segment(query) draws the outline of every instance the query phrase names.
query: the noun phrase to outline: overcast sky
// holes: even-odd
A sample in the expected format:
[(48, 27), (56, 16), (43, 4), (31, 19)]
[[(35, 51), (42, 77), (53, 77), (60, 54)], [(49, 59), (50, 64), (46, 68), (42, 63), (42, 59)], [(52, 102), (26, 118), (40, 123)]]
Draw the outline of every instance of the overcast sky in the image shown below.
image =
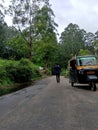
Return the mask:
[[(98, 29), (98, 0), (50, 0), (50, 4), (52, 5), (51, 7), (55, 15), (55, 20), (54, 18), (55, 22), (60, 26), (56, 29), (58, 29), (59, 34), (65, 30), (63, 29), (69, 25), (67, 24), (74, 23), (72, 24), (76, 24), (81, 28), (79, 29), (83, 29), (87, 31), (88, 32), (90, 32), (95, 33)], [(9, 18), (9, 21), (7, 17), (7, 21), (9, 25), (11, 24), (10, 20)], [(5, 0), (6, 2), (7, 4), (9, 0)]]
[(52, 5), (51, 7), (55, 15), (55, 22), (59, 25), (58, 30), (59, 34), (60, 33), (65, 30), (63, 29), (69, 25), (67, 24), (74, 23), (72, 24), (76, 24), (81, 28), (79, 29), (83, 29), (87, 31), (88, 32), (90, 32), (95, 33), (98, 29), (98, 0), (50, 0), (50, 2)]

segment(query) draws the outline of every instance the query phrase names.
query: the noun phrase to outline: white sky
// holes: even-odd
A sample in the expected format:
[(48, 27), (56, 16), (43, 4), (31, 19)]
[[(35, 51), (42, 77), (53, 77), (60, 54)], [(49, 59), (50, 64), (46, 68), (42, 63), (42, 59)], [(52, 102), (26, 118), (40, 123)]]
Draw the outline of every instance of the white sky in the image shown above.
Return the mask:
[(88, 32), (90, 32), (95, 33), (98, 29), (98, 0), (50, 0), (50, 2), (52, 5), (51, 7), (54, 12), (55, 16), (55, 22), (59, 25), (58, 30), (59, 33), (63, 32), (65, 27), (66, 27), (71, 23), (76, 24), (81, 28), (79, 29), (83, 29), (87, 31)]
[[(76, 24), (81, 28), (79, 29), (83, 29), (87, 31), (88, 32), (96, 33), (94, 32), (98, 31), (98, 0), (50, 0), (50, 4), (52, 5), (51, 7), (55, 15), (55, 20), (54, 18), (55, 22), (60, 26), (56, 29), (58, 29), (59, 34), (65, 30), (63, 29), (69, 25), (67, 24), (74, 23), (72, 24)], [(9, 24), (7, 25), (11, 25), (11, 20), (7, 16), (6, 21)], [(5, 0), (7, 4), (9, 0)], [(0, 4), (1, 2), (1, 0), (0, 0)]]

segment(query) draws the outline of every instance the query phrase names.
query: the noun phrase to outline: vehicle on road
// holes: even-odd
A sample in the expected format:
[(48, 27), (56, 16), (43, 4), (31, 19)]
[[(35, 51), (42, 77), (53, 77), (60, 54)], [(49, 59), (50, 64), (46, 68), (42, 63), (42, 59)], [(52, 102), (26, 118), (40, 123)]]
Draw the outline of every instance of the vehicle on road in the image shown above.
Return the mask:
[(89, 84), (90, 88), (94, 91), (96, 91), (96, 83), (98, 83), (98, 63), (96, 57), (93, 55), (87, 55), (85, 56), (76, 56), (70, 60), (70, 69), (69, 76), (69, 80), (72, 86), (74, 86), (75, 83), (84, 84)]

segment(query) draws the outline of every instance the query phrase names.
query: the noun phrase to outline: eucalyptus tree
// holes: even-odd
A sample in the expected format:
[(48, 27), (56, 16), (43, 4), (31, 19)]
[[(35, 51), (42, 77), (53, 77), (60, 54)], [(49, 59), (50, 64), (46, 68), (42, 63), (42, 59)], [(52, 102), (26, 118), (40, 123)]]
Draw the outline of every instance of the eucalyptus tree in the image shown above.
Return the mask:
[(47, 64), (51, 64), (55, 61), (56, 57), (57, 49), (57, 38), (56, 36), (57, 32), (56, 27), (59, 26), (55, 23), (54, 18), (55, 15), (54, 14), (49, 3), (47, 2), (41, 9), (37, 11), (37, 14), (35, 18), (35, 28), (37, 36), (36, 37), (36, 42), (34, 43), (38, 43), (35, 46), (36, 54), (37, 58), (35, 59), (37, 59), (41, 62), (42, 61)]
[[(33, 38), (36, 34), (35, 35), (34, 23), (34, 19), (36, 15), (37, 10), (39, 10), (43, 4), (47, 2), (47, 0), (11, 0), (11, 5), (9, 7), (8, 11), (9, 13), (12, 17), (13, 22), (13, 26), (14, 26), (20, 31), (20, 35), (21, 33), (23, 38), (24, 36), (24, 38), (27, 43), (29, 47), (29, 58), (32, 59), (32, 44), (34, 40)], [(28, 36), (25, 37), (22, 32), (23, 30), (27, 31)]]

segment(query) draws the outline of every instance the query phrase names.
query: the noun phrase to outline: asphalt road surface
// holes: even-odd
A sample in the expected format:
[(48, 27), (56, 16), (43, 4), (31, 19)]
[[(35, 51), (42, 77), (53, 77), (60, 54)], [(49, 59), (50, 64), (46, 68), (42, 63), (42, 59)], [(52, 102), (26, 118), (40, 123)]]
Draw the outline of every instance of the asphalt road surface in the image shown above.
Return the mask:
[(89, 86), (81, 86), (73, 87), (69, 84), (69, 80), (63, 77), (61, 77), (61, 81), (60, 83), (56, 83), (55, 76), (53, 76), (35, 82), (35, 83), (28, 87), (8, 95), (2, 96), (0, 98), (0, 130), (98, 130), (98, 85), (97, 87), (97, 91), (95, 92), (91, 91), (88, 87)]

